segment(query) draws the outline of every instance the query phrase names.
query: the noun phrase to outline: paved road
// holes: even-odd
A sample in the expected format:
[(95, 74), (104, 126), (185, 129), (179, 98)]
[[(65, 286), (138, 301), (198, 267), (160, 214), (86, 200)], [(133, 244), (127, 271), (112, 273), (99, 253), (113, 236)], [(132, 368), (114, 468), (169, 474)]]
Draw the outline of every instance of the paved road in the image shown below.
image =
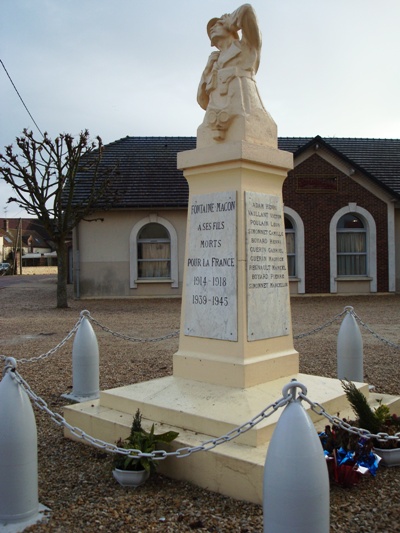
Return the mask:
[(19, 275), (11, 276), (13, 275), (4, 276), (0, 276), (0, 289), (17, 285), (18, 286), (28, 285), (31, 286), (35, 284), (39, 284), (46, 281), (56, 281), (57, 275), (55, 274), (39, 274), (37, 275)]

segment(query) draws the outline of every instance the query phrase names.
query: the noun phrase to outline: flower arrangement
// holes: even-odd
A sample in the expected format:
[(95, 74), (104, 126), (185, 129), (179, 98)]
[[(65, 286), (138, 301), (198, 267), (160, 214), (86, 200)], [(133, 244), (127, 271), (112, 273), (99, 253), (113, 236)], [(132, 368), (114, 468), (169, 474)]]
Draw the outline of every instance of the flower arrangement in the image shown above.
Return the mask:
[(340, 427), (327, 425), (324, 432), (319, 433), (320, 440), (322, 445), (327, 462), (328, 470), (331, 481), (344, 487), (350, 487), (358, 483), (363, 475), (368, 473), (375, 477), (380, 459), (373, 452), (370, 440), (350, 433)]
[[(356, 421), (349, 421), (349, 424), (366, 430), (377, 437), (369, 438), (351, 433), (341, 427), (333, 426), (326, 426), (325, 431), (319, 434), (320, 438), (328, 463), (328, 467), (331, 479), (343, 486), (351, 486), (359, 482), (361, 474), (368, 472), (375, 477), (380, 460), (385, 466), (395, 466), (400, 465), (400, 458), (395, 454), (400, 453), (400, 418), (395, 414), (391, 414), (388, 406), (381, 402), (376, 409), (372, 409), (363, 393), (350, 381), (342, 380), (342, 385), (349, 403), (357, 417)], [(390, 435), (394, 438), (386, 438)]]

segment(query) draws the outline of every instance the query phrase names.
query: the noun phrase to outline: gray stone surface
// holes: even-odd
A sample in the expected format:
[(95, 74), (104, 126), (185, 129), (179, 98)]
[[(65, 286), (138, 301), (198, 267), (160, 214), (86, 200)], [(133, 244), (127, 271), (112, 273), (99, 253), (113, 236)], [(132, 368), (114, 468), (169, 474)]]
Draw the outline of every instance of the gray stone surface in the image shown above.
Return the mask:
[(280, 196), (254, 192), (245, 192), (246, 228), (247, 290), (248, 341), (264, 339), (286, 335), (289, 333), (290, 318), (285, 232), (282, 202)]
[(236, 191), (194, 195), (189, 206), (190, 214), (188, 251), (186, 268), (185, 327), (185, 335), (215, 339), (237, 341), (237, 219), (236, 212), (237, 206)]

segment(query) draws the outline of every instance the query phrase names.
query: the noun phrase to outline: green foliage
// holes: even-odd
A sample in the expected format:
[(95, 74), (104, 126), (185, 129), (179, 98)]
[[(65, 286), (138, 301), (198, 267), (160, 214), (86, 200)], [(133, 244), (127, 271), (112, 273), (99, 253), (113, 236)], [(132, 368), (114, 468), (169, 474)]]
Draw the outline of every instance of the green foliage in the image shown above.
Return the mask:
[[(133, 421), (129, 437), (124, 440), (120, 439), (117, 443), (118, 446), (125, 449), (131, 449), (139, 452), (151, 454), (157, 449), (159, 445), (167, 444), (176, 439), (179, 433), (171, 431), (160, 434), (154, 434), (155, 427), (153, 423), (149, 433), (143, 429), (141, 424), (142, 416), (139, 409), (137, 409)], [(151, 457), (137, 457), (137, 453), (133, 452), (130, 455), (116, 454), (114, 460), (114, 467), (119, 469), (132, 471), (145, 470), (152, 473), (156, 470), (158, 462)]]
[(380, 432), (381, 422), (379, 418), (369, 405), (366, 396), (350, 381), (341, 380), (342, 386), (345, 392), (347, 398), (355, 414), (357, 415), (360, 427), (374, 434)]
[[(400, 418), (395, 414), (391, 414), (389, 407), (378, 400), (379, 405), (376, 409), (372, 410), (368, 403), (366, 398), (356, 387), (351, 381), (342, 381), (342, 385), (348, 400), (354, 412), (358, 418), (358, 426), (367, 430), (373, 434), (384, 433), (390, 435), (395, 435), (400, 432)], [(372, 441), (374, 447), (389, 449), (396, 448), (400, 448), (400, 441), (396, 440), (385, 440), (377, 438)]]
[(383, 426), (390, 418), (390, 410), (388, 406), (384, 404), (380, 403), (383, 401), (379, 400), (381, 401), (378, 400), (379, 406), (374, 410), (375, 415)]

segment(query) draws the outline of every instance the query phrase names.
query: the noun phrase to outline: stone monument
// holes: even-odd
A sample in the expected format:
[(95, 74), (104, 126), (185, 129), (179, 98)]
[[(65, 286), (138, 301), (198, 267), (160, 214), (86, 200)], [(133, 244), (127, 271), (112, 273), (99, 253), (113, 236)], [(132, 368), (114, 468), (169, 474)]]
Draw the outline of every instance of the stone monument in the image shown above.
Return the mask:
[(199, 128), (197, 134), (197, 147), (207, 146), (214, 141), (245, 141), (277, 147), (277, 126), (263, 105), (255, 80), (260, 61), (262, 39), (254, 10), (249, 4), (245, 4), (231, 14), (225, 14), (218, 18), (212, 18), (207, 25), (207, 32), (212, 46), (216, 47), (219, 51), (213, 51), (210, 55), (200, 81), (197, 98), (199, 105), (206, 111), (203, 123)]
[[(138, 407), (146, 420), (176, 429), (180, 434), (173, 447), (196, 446), (209, 439), (222, 436), (251, 419), (282, 395), (282, 388), (294, 377), (312, 390), (311, 396), (333, 413), (348, 407), (339, 380), (299, 374), (298, 352), (293, 348), (282, 194), (282, 185), (293, 164), (292, 154), (277, 149), (277, 127), (261, 101), (255, 79), (260, 60), (261, 37), (254, 11), (247, 3), (232, 13), (210, 20), (206, 29), (212, 44), (218, 49), (210, 55), (200, 81), (197, 100), (205, 110), (204, 120), (198, 129), (196, 149), (178, 154), (178, 168), (182, 169), (189, 184), (189, 200), (179, 348), (173, 359), (173, 375), (158, 379), (101, 392), (99, 400), (68, 407), (64, 411), (68, 422), (105, 441), (114, 442), (120, 437), (128, 434), (133, 415)], [(160, 470), (169, 475), (239, 499), (261, 503), (263, 470), (268, 444), (280, 413), (275, 413), (250, 430), (211, 451), (195, 453), (186, 458), (161, 461)]]
[(211, 53), (201, 78), (198, 91), (198, 103), (206, 110), (204, 120), (198, 129), (197, 149), (179, 154), (178, 163), (189, 183), (188, 223), (180, 346), (174, 360), (174, 375), (213, 383), (246, 388), (298, 372), (298, 358), (293, 346), (291, 327), (284, 219), (282, 197), (282, 184), (293, 164), (292, 154), (277, 149), (277, 127), (262, 103), (255, 79), (260, 60), (261, 37), (254, 9), (246, 3), (232, 13), (208, 21), (207, 30), (211, 42), (218, 50)]

